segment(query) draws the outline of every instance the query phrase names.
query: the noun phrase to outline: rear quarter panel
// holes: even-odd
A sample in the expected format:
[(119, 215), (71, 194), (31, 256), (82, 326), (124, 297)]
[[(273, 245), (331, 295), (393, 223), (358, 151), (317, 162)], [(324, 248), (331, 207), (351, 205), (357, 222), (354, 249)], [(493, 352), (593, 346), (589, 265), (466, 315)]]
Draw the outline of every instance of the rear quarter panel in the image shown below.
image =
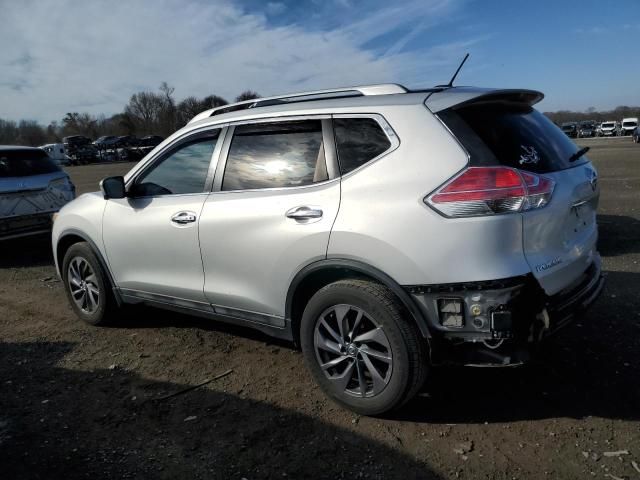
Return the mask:
[(400, 146), (385, 156), (343, 177), (340, 209), (331, 234), (328, 250), (328, 258), (347, 258), (364, 262), (381, 270), (403, 285), (453, 283), (497, 279), (520, 275), (530, 272), (522, 247), (522, 220), (520, 215), (450, 219), (445, 218), (424, 203), (423, 198), (468, 164), (468, 154), (438, 119), (422, 105), (406, 106), (388, 106), (379, 111), (395, 131), (400, 140)]

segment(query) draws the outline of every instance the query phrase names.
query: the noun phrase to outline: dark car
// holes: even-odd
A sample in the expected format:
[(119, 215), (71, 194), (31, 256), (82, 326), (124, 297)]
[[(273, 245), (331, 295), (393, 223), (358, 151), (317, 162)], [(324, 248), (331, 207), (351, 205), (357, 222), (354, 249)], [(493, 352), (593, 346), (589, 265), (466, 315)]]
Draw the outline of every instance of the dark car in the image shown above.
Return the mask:
[(569, 122), (561, 124), (561, 128), (564, 133), (571, 138), (577, 138), (578, 134), (578, 127), (576, 123), (574, 122)]
[(156, 135), (149, 135), (139, 139), (137, 150), (137, 153), (140, 159), (150, 152), (158, 145), (164, 141), (163, 137)]
[(583, 121), (579, 123), (578, 133), (578, 137), (582, 138), (589, 137), (596, 137), (596, 123), (593, 121)]
[(160, 144), (164, 139), (163, 137), (156, 135), (147, 135), (149, 136), (142, 137), (139, 141), (139, 146), (142, 147), (154, 147)]
[(98, 153), (96, 148), (92, 143), (91, 139), (85, 136), (77, 135), (72, 136), (63, 137), (63, 142), (66, 152), (70, 159), (70, 162), (75, 165), (93, 162), (98, 158)]
[(125, 148), (134, 147), (138, 146), (139, 140), (133, 135), (123, 135), (125, 136), (121, 136), (117, 137), (117, 139), (115, 143), (116, 147), (121, 148)]
[(117, 137), (112, 135), (108, 135), (106, 136), (102, 136), (95, 140), (93, 143), (97, 148), (104, 148)]

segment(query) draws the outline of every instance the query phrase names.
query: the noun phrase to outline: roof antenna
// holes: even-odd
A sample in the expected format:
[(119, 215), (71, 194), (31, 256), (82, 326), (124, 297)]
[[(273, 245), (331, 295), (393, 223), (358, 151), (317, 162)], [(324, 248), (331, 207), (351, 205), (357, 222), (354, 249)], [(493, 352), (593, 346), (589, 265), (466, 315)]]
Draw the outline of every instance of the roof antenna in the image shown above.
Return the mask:
[(459, 72), (468, 58), (469, 56), (469, 52), (468, 54), (467, 52), (462, 61), (452, 77), (448, 84), (445, 85), (445, 87), (453, 87), (453, 83), (457, 76)]

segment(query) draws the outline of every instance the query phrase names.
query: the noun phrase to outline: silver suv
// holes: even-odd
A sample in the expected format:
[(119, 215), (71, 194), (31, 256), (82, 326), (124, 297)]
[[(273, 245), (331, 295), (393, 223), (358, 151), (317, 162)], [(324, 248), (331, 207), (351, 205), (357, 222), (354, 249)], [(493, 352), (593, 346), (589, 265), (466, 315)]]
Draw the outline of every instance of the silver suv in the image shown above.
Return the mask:
[(53, 245), (57, 266), (76, 314), (90, 324), (101, 325), (118, 317), (120, 306), (143, 303), (254, 328), (300, 345), (309, 369), (324, 392), (341, 404), (361, 414), (379, 414), (400, 406), (419, 390), (430, 366), (448, 363), (471, 365), (515, 365), (525, 362), (539, 341), (565, 324), (597, 297), (603, 285), (596, 243), (597, 174), (585, 154), (552, 123), (531, 107), (543, 97), (538, 91), (444, 87), (415, 91), (391, 83), (252, 100), (205, 111), (153, 150), (125, 176), (103, 179), (100, 192), (83, 195), (62, 209), (53, 227)]

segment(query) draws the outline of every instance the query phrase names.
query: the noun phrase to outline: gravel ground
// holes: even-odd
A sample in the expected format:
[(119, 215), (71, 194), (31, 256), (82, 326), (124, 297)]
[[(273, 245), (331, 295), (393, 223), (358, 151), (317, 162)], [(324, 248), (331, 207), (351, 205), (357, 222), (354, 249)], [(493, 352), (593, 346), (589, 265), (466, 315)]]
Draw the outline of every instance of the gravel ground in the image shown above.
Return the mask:
[[(579, 142), (593, 147), (589, 155), (599, 169), (602, 191), (600, 215), (600, 247), (607, 276), (605, 292), (590, 312), (548, 344), (537, 362), (526, 369), (434, 369), (423, 393), (398, 413), (385, 419), (359, 417), (334, 405), (323, 396), (304, 368), (301, 354), (285, 343), (276, 342), (256, 332), (142, 307), (116, 328), (97, 328), (84, 325), (73, 316), (54, 271), (48, 238), (0, 243), (0, 477), (10, 479), (45, 478), (222, 478), (226, 479), (291, 478), (485, 478), (640, 479), (640, 147), (627, 139), (586, 139)], [(77, 166), (67, 169), (81, 192), (94, 189), (100, 177), (127, 172), (131, 164)], [(229, 371), (227, 375), (191, 391), (164, 398)]]

